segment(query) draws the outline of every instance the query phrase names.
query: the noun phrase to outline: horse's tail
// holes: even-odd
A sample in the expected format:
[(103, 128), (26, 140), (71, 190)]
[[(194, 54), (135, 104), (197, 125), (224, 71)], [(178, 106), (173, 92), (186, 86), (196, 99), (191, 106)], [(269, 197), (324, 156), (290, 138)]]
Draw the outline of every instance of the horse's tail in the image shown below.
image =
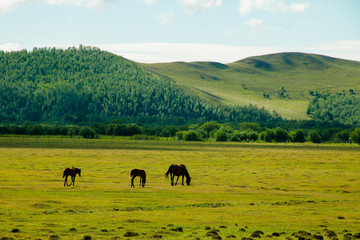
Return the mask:
[(66, 168), (63, 172), (63, 177), (61, 178), (64, 178), (66, 174), (68, 168)]
[(167, 179), (169, 174), (170, 174), (173, 164), (171, 165), (170, 166), (168, 170), (165, 174), (165, 175)]

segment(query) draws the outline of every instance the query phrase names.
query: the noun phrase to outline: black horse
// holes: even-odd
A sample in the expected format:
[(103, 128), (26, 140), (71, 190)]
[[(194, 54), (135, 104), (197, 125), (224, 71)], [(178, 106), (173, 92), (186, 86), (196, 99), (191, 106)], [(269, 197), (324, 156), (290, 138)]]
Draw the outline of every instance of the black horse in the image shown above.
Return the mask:
[(146, 172), (144, 170), (140, 169), (133, 169), (133, 171), (132, 169), (130, 173), (131, 183), (131, 187), (135, 187), (134, 184), (134, 178), (137, 176), (141, 177), (140, 178), (140, 185), (138, 185), (144, 187), (146, 182)]
[[(74, 187), (76, 174), (78, 174), (80, 178), (81, 176), (81, 169), (77, 168), (73, 168), (75, 167), (71, 168), (66, 168), (63, 173), (63, 179), (65, 176), (64, 185), (65, 188), (65, 185), (70, 186), (71, 186), (72, 183)], [(71, 182), (69, 185), (67, 181), (68, 176), (71, 176)]]
[[(190, 185), (191, 178), (185, 166), (186, 165), (180, 164), (182, 165), (171, 164), (167, 172), (166, 171), (165, 175), (167, 178), (170, 173), (171, 180), (171, 184), (172, 186), (176, 185), (180, 176), (182, 176), (182, 185), (184, 185), (184, 176), (186, 177), (186, 181), (187, 185)], [(174, 177), (177, 176), (177, 179), (174, 185)]]

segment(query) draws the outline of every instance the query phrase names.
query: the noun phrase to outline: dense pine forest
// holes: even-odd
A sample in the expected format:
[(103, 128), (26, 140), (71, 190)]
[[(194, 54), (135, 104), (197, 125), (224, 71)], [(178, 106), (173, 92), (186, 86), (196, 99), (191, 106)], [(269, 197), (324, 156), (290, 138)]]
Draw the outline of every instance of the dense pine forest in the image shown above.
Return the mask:
[(233, 107), (210, 104), (189, 90), (184, 88), (169, 80), (159, 78), (146, 71), (139, 65), (123, 58), (96, 48), (80, 46), (79, 48), (60, 49), (52, 48), (36, 48), (31, 51), (5, 52), (0, 51), (0, 123), (22, 123), (27, 122), (40, 123), (73, 124), (104, 123), (116, 120), (137, 123), (159, 123), (164, 120), (168, 124), (182, 124), (186, 123), (212, 120), (222, 122), (275, 122), (281, 119), (276, 113), (270, 113), (266, 110), (257, 108), (251, 105), (243, 107)]
[(343, 124), (359, 126), (360, 124), (360, 96), (358, 92), (351, 89), (347, 92), (343, 91), (344, 92), (334, 94), (324, 93), (317, 93), (314, 99), (310, 103), (307, 112), (310, 115), (315, 119), (322, 121), (326, 121), (330, 122), (335, 121)]

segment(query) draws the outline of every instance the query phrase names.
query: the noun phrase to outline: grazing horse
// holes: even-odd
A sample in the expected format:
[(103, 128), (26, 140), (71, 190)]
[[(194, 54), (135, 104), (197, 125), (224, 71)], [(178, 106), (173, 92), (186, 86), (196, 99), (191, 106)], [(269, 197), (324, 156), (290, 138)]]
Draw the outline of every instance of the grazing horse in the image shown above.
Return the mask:
[(133, 171), (132, 169), (130, 173), (131, 183), (131, 187), (135, 187), (134, 184), (134, 178), (137, 176), (141, 177), (140, 178), (140, 185), (138, 185), (144, 187), (146, 182), (146, 172), (144, 170), (140, 169), (133, 169)]
[(184, 185), (184, 176), (186, 177), (186, 181), (187, 185), (191, 185), (190, 184), (191, 179), (189, 174), (185, 166), (186, 165), (180, 164), (182, 165), (171, 164), (167, 172), (166, 171), (165, 175), (167, 178), (170, 173), (171, 181), (171, 185), (174, 186), (174, 177), (177, 176), (177, 181), (176, 179), (175, 185), (176, 185), (180, 176), (182, 176), (182, 185)]
[[(74, 187), (76, 174), (78, 174), (80, 178), (81, 176), (81, 169), (72, 167), (73, 168), (66, 168), (63, 173), (63, 179), (65, 176), (64, 185), (65, 188), (65, 185), (70, 186), (71, 186), (72, 183)], [(71, 181), (69, 185), (67, 181), (68, 176), (71, 176)]]

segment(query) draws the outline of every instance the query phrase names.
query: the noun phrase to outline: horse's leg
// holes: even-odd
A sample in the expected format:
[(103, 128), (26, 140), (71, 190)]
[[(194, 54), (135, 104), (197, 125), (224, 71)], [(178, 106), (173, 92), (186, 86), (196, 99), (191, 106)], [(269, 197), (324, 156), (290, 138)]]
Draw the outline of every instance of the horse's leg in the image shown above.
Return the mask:
[(182, 175), (182, 185), (184, 185), (184, 175)]
[(139, 176), (140, 180), (139, 186), (141, 187), (142, 182), (142, 178), (143, 177)]
[(174, 186), (174, 179), (175, 175), (173, 174), (171, 174), (171, 185)]
[(65, 176), (64, 185), (65, 188), (65, 185), (69, 184), (67, 182), (67, 177), (69, 176)]
[(177, 179), (175, 183), (175, 185), (177, 185), (180, 175), (177, 177)]
[(131, 179), (131, 187), (135, 187), (134, 184), (134, 175)]
[(75, 175), (72, 180), (73, 186), (75, 185), (75, 179), (76, 175)]
[(67, 185), (69, 186), (73, 185), (74, 178), (75, 177), (71, 176), (71, 180), (70, 184)]

